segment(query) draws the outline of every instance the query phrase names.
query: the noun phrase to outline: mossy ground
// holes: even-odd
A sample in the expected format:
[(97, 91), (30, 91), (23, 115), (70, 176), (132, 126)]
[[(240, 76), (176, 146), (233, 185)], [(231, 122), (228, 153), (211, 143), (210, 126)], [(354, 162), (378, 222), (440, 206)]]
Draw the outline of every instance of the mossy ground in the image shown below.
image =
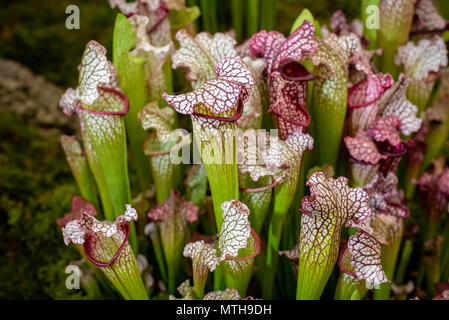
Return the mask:
[(55, 219), (70, 211), (72, 195), (77, 194), (78, 190), (66, 163), (57, 137), (42, 136), (41, 129), (25, 124), (19, 116), (9, 113), (0, 113), (0, 299), (28, 299), (69, 298), (74, 295), (79, 296), (83, 293), (70, 291), (65, 288), (65, 269), (70, 260), (79, 260), (79, 255), (73, 246), (66, 247), (62, 240), (61, 229), (55, 224)]

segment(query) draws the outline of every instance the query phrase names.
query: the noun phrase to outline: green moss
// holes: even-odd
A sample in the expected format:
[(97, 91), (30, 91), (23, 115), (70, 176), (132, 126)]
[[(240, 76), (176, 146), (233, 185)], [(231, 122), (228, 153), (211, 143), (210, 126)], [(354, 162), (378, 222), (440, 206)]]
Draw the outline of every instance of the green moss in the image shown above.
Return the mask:
[(83, 297), (83, 290), (68, 291), (65, 287), (66, 274), (65, 269), (71, 260), (80, 260), (79, 255), (73, 246), (64, 246), (60, 227), (55, 224), (55, 219), (70, 211), (72, 195), (79, 193), (64, 158), (63, 152), (59, 145), (58, 137), (43, 137), (35, 127), (27, 126), (18, 116), (7, 113), (0, 113), (0, 261), (0, 299), (38, 299)]

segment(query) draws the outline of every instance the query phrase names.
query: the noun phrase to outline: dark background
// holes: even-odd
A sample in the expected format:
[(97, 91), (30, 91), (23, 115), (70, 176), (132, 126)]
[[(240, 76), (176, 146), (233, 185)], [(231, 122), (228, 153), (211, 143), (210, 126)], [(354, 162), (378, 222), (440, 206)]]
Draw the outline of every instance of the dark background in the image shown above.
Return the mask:
[[(110, 8), (107, 0), (49, 0), (39, 1), (31, 0), (9, 1), (1, 0), (0, 25), (0, 57), (17, 60), (37, 73), (43, 75), (49, 80), (63, 86), (75, 86), (77, 79), (77, 66), (86, 43), (93, 38), (105, 46), (110, 52), (114, 19), (117, 11)], [(277, 16), (277, 30), (286, 33), (290, 30), (292, 24), (303, 8), (308, 8), (318, 20), (327, 21), (333, 12), (342, 7), (350, 18), (356, 17), (359, 13), (360, 1), (340, 0), (278, 0)], [(67, 30), (65, 26), (66, 17), (65, 8), (71, 4), (79, 6), (80, 12), (80, 30)], [(221, 32), (230, 28), (230, 15), (229, 0), (219, 0), (219, 28)]]

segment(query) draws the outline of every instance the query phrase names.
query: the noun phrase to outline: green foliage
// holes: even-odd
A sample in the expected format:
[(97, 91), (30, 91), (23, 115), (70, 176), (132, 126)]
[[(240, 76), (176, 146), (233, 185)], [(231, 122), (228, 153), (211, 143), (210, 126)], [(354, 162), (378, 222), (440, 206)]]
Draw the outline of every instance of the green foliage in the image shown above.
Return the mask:
[(136, 41), (136, 36), (132, 26), (128, 20), (123, 14), (118, 14), (116, 20), (113, 39), (114, 46), (113, 49), (113, 63), (116, 68), (120, 86), (128, 98), (130, 107), (125, 119), (127, 134), (131, 149), (133, 163), (138, 173), (141, 188), (143, 191), (149, 188), (149, 184), (151, 180), (151, 176), (148, 168), (149, 162), (142, 150), (142, 146), (146, 133), (142, 128), (138, 120), (137, 115), (147, 102), (147, 96), (145, 82), (144, 64), (148, 62), (143, 58), (134, 56), (128, 52), (134, 48)]
[(292, 33), (303, 24), (305, 20), (306, 20), (310, 22), (314, 25), (316, 32), (315, 30), (315, 35), (317, 36), (321, 36), (321, 32), (319, 22), (314, 19), (313, 15), (308, 9), (304, 9), (301, 13), (296, 19), (291, 28), (290, 33)]
[(199, 17), (201, 13), (198, 7), (196, 6), (192, 6), (194, 7), (189, 7), (178, 10), (173, 10), (171, 11), (169, 16), (171, 28), (175, 30), (182, 28), (193, 22)]

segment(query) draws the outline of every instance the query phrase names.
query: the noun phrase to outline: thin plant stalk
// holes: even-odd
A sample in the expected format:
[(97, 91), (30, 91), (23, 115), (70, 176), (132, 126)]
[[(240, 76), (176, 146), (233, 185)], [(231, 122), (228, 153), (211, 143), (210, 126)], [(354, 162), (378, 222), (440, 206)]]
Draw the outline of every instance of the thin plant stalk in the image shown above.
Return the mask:
[(85, 153), (81, 146), (75, 137), (63, 136), (61, 138), (61, 143), (71, 170), (81, 194), (82, 197), (94, 205), (97, 210), (100, 209), (99, 205), (99, 201), (98, 197), (94, 178), (89, 168)]
[[(191, 7), (198, 6), (198, 2), (200, 1), (196, 0), (186, 0), (186, 3), (188, 7)], [(194, 23), (193, 21), (194, 30), (198, 30), (199, 28), (199, 20), (197, 19), (195, 19)]]
[(150, 224), (152, 225), (149, 225), (151, 229), (145, 230), (145, 233), (150, 237), (155, 256), (156, 256), (157, 265), (162, 277), (162, 279), (166, 284), (168, 280), (166, 265), (164, 259), (164, 255), (162, 251), (162, 246), (160, 238), (159, 231), (155, 224)]
[(90, 167), (97, 186), (100, 198), (103, 213), (106, 219), (109, 215), (109, 217), (113, 218), (113, 205), (108, 192), (107, 187), (106, 181), (99, 162), (92, 148), (89, 137), (86, 132), (86, 130), (81, 130), (82, 139), (84, 148), (86, 153), (87, 160)]
[(425, 143), (427, 147), (426, 153), (424, 154), (424, 158), (423, 163), (421, 169), (421, 174), (429, 166), (434, 158), (440, 153), (449, 137), (449, 116), (445, 116), (448, 117), (440, 123), (432, 125), (431, 126), (426, 136)]
[(413, 20), (415, 0), (385, 0), (380, 3), (379, 18), (380, 16), (380, 27), (378, 31), (378, 47), (383, 49), (383, 53), (379, 60), (380, 64), (379, 67), (382, 73), (390, 73), (395, 79), (399, 75), (399, 70), (394, 61), (398, 47), (404, 44), (408, 39)]
[(443, 233), (444, 237), (444, 240), (442, 244), (441, 251), (442, 255), (441, 262), (441, 268), (440, 266), (441, 274), (441, 282), (445, 283), (449, 281), (449, 219), (446, 219), (445, 224), (446, 222), (446, 225)]
[(217, 1), (215, 0), (200, 0), (201, 10), (202, 14), (201, 16), (204, 30), (209, 32), (213, 34), (213, 33), (217, 32)]
[(136, 36), (133, 28), (131, 24), (125, 16), (118, 14), (114, 30), (113, 45), (113, 63), (117, 70), (117, 75), (119, 82), (121, 88), (127, 96), (129, 101), (129, 111), (125, 117), (125, 121), (128, 139), (130, 144), (132, 160), (136, 168), (141, 189), (144, 191), (149, 189), (151, 181), (151, 176), (149, 168), (149, 162), (142, 149), (142, 145), (147, 133), (142, 128), (138, 122), (137, 114), (145, 105), (147, 101), (144, 66), (146, 60), (142, 58), (133, 56), (129, 54), (136, 44)]
[[(260, 191), (254, 192), (242, 192), (241, 195), (242, 202), (246, 204), (252, 213), (249, 218), (253, 230), (258, 234), (261, 232), (264, 223), (271, 206), (272, 188), (267, 190)], [(239, 183), (247, 188), (255, 188), (269, 185), (272, 180), (270, 177), (264, 177), (260, 178), (257, 182), (252, 181), (252, 179), (248, 176), (242, 176)]]
[(238, 42), (242, 41), (243, 37), (243, 19), (244, 5), (244, 1), (240, 0), (231, 0), (231, 13), (232, 29), (233, 29), (235, 33), (236, 39)]
[(259, 31), (259, 11), (260, 1), (258, 0), (247, 0), (247, 35), (249, 37), (255, 33)]
[(395, 282), (399, 284), (404, 284), (405, 274), (411, 258), (411, 255), (413, 251), (413, 240), (411, 239), (406, 239), (402, 247), (402, 251), (397, 268)]
[[(400, 241), (394, 241), (391, 245), (387, 246), (382, 246), (382, 264), (385, 274), (388, 279), (394, 279), (394, 276), (400, 249), (401, 245), (402, 231), (400, 235), (397, 239)], [(381, 283), (380, 288), (374, 291), (374, 300), (388, 300), (390, 296), (391, 287), (391, 283)]]
[[(167, 56), (162, 68), (164, 75), (165, 83), (165, 87), (168, 93), (169, 92), (173, 92), (173, 71), (172, 66), (171, 68), (172, 62), (170, 56)], [(165, 103), (165, 101), (164, 100), (160, 98), (160, 102)], [(177, 123), (177, 118), (175, 115), (175, 120)]]
[(446, 19), (449, 19), (449, 2), (448, 2), (445, 0), (439, 0), (437, 1), (438, 5), (438, 10), (442, 16)]
[(373, 22), (373, 23), (376, 21), (370, 21), (370, 19), (374, 19), (377, 17), (374, 15), (373, 9), (378, 8), (380, 4), (380, 0), (362, 0), (361, 11), (361, 16), (364, 29), (364, 35), (370, 42), (368, 49), (375, 49), (377, 45), (377, 41), (378, 31), (375, 27), (373, 28), (369, 28), (368, 25)]
[(165, 154), (153, 155), (150, 156), (150, 165), (156, 191), (156, 198), (157, 204), (161, 204), (170, 197), (171, 190), (176, 190), (179, 180), (181, 167), (170, 162), (170, 150), (174, 147), (175, 143), (172, 140), (164, 143), (157, 140), (157, 137), (151, 133), (145, 141), (144, 146), (146, 152), (156, 151), (166, 152)]
[(415, 192), (416, 186), (413, 182), (413, 179), (416, 179), (419, 175), (422, 170), (422, 162), (417, 162), (413, 163), (410, 163), (410, 164), (406, 166), (405, 171), (404, 180), (405, 178), (404, 187), (405, 195), (407, 199), (411, 199), (413, 196)]
[(274, 29), (276, 25), (276, 12), (277, 0), (263, 0), (261, 3), (261, 24), (260, 29), (269, 31)]
[[(267, 253), (265, 271), (265, 277), (262, 290), (263, 295), (266, 300), (272, 298), (274, 281), (277, 267), (279, 254), (278, 254), (281, 238), (283, 226), (286, 219), (287, 213), (293, 200), (298, 180), (296, 179), (286, 182), (275, 188), (273, 212), (271, 218), (269, 226), (268, 235)], [(295, 175), (295, 177), (299, 176), (299, 166)]]

